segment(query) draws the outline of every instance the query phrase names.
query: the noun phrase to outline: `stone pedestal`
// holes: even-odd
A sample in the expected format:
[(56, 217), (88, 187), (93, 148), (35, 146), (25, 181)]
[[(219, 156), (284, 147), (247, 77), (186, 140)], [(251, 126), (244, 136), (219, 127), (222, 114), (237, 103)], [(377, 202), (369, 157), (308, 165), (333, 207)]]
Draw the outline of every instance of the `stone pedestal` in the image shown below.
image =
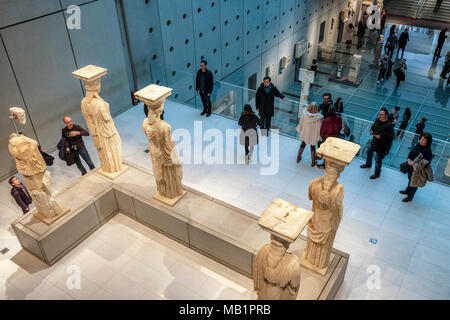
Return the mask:
[(349, 72), (348, 79), (350, 82), (355, 83), (357, 82), (361, 64), (362, 58), (362, 56), (360, 55), (353, 55)]
[(298, 113), (298, 118), (302, 118), (301, 117), (303, 113), (303, 109), (309, 104), (309, 90), (311, 85), (314, 81), (315, 71), (302, 68), (299, 71), (299, 76), (298, 80), (302, 82), (302, 88), (300, 96), (300, 103)]

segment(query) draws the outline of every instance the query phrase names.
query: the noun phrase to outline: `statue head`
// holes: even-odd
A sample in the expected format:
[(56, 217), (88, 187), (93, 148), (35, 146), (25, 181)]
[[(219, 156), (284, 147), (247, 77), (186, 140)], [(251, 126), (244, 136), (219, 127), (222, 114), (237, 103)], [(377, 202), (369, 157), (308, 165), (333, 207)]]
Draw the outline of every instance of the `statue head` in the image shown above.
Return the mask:
[(22, 125), (25, 125), (26, 123), (26, 117), (25, 112), (22, 108), (18, 107), (11, 107), (9, 110), (11, 115), (11, 119)]
[(345, 166), (343, 164), (339, 164), (335, 162), (329, 160), (325, 158), (325, 169), (324, 186), (326, 190), (330, 190), (330, 189), (337, 180), (340, 175), (340, 173), (344, 170)]
[(149, 106), (149, 110), (147, 120), (150, 125), (151, 125), (158, 121), (161, 121), (161, 118), (160, 118), (163, 111), (163, 104), (160, 104), (159, 107)]
[(96, 78), (96, 79), (85, 81), (85, 87), (87, 92), (98, 93), (100, 92), (101, 88), (101, 78)]

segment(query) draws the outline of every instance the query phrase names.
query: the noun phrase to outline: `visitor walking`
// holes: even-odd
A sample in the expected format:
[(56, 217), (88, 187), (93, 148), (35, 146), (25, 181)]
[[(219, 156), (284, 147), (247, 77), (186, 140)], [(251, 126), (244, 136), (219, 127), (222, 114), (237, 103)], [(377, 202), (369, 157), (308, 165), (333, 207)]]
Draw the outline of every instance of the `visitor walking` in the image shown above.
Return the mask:
[(401, 58), (403, 58), (405, 49), (406, 46), (408, 41), (410, 40), (409, 38), (408, 27), (406, 27), (404, 31), (401, 34), (398, 40), (398, 44), (397, 57), (398, 59), (399, 51), (402, 50)]
[(401, 200), (404, 202), (408, 202), (412, 200), (419, 186), (420, 187), (424, 187), (427, 181), (433, 181), (433, 173), (430, 164), (433, 157), (431, 149), (432, 139), (431, 134), (425, 133), (421, 134), (419, 143), (414, 146), (408, 155), (407, 163), (409, 167), (407, 172), (408, 176), (408, 187), (404, 190), (399, 192), (408, 196)]
[(95, 166), (92, 162), (89, 154), (84, 144), (82, 137), (85, 136), (89, 136), (88, 131), (84, 129), (80, 126), (73, 123), (72, 119), (67, 116), (63, 118), (63, 120), (66, 126), (62, 130), (62, 138), (66, 138), (67, 142), (68, 142), (70, 147), (65, 150), (74, 152), (75, 156), (75, 162), (82, 175), (85, 175), (87, 172), (82, 163), (81, 162), (80, 155), (88, 165), (90, 170), (94, 170)]
[(411, 110), (408, 106), (404, 111), (403, 116), (401, 124), (400, 122), (399, 130), (397, 130), (396, 137), (400, 137), (400, 139), (402, 139), (404, 135), (404, 129), (405, 131), (407, 127), (412, 114), (411, 115)]
[(388, 110), (385, 108), (381, 108), (378, 119), (372, 124), (370, 131), (370, 135), (373, 136), (368, 148), (367, 153), (366, 164), (359, 166), (362, 168), (371, 168), (372, 164), (372, 159), (374, 155), (374, 151), (376, 153), (375, 158), (375, 173), (369, 177), (372, 179), (376, 179), (380, 177), (381, 171), (382, 161), (385, 156), (389, 153), (394, 137), (394, 132), (392, 124), (387, 118), (388, 114)]
[(441, 78), (446, 79), (447, 77), (447, 75), (450, 71), (450, 51), (448, 51), (445, 57), (445, 58), (442, 71), (440, 75)]
[[(336, 110), (333, 106), (329, 110), (329, 116), (325, 119), (323, 120), (320, 131), (320, 135), (322, 139), (324, 143), (328, 137), (338, 137), (340, 132), (342, 128), (342, 120), (340, 116), (336, 114)], [(318, 164), (317, 167), (323, 169), (325, 168), (325, 162), (321, 163), (323, 164)]]
[(321, 126), (323, 119), (323, 115), (319, 113), (317, 103), (313, 102), (309, 104), (308, 108), (304, 110), (301, 118), (299, 124), (296, 129), (300, 134), (300, 140), (302, 140), (298, 153), (297, 158), (297, 163), (301, 161), (303, 152), (306, 145), (310, 145), (311, 153), (311, 167), (314, 167), (316, 164), (315, 145), (320, 141), (320, 132)]
[(329, 109), (333, 104), (332, 99), (331, 100), (332, 96), (330, 93), (323, 93), (322, 98), (323, 96), (323, 102), (319, 105), (319, 109), (318, 109), (322, 114), (324, 119), (328, 117)]
[(433, 10), (433, 12), (438, 12), (443, 1), (444, 0), (437, 0), (435, 6)]
[(288, 100), (280, 92), (271, 82), (271, 78), (267, 76), (263, 78), (263, 82), (257, 90), (255, 99), (256, 109), (259, 113), (260, 118), (262, 123), (261, 126), (262, 131), (260, 132), (264, 135), (268, 134), (270, 130), (271, 126), (271, 119), (274, 115), (274, 100), (276, 96), (284, 100)]
[(15, 200), (18, 206), (20, 206), (24, 215), (25, 214), (31, 209), (29, 207), (32, 202), (32, 198), (27, 189), (21, 182), (17, 177), (13, 176), (8, 181), (11, 186), (12, 186), (11, 193), (12, 196)]
[(354, 27), (352, 23), (350, 23), (347, 27), (345, 35), (346, 39), (346, 48), (351, 48), (353, 36), (354, 34)]
[(335, 103), (334, 104), (334, 108), (335, 106), (336, 113), (341, 114), (344, 112), (343, 106), (343, 102), (341, 97), (338, 97)]
[(382, 13), (380, 17), (380, 34), (383, 33), (384, 28), (387, 20), (387, 14), (386, 9), (383, 9)]
[(388, 120), (393, 124), (394, 127), (398, 122), (399, 116), (400, 116), (399, 111), (401, 109), (400, 106), (395, 106), (394, 108), (388, 116)]
[(440, 33), (438, 37), (438, 41), (437, 46), (434, 53), (434, 57), (440, 58), (441, 56), (441, 50), (445, 42), (446, 37), (447, 39), (446, 32), (447, 32), (447, 28), (444, 28)]
[(379, 73), (377, 81), (377, 84), (383, 83), (386, 73), (387, 69), (389, 65), (389, 56), (387, 55), (385, 55), (378, 61)]
[(423, 134), (425, 126), (425, 121), (426, 123), (427, 119), (428, 118), (422, 117), (416, 125), (416, 128), (414, 137), (413, 137), (411, 145), (409, 149), (412, 149), (418, 142), (421, 135)]
[(398, 89), (399, 86), (401, 81), (405, 81), (405, 76), (407, 68), (406, 61), (406, 59), (402, 59), (399, 66), (394, 70), (394, 73), (396, 77), (396, 85), (395, 89)]
[(392, 60), (392, 57), (394, 52), (397, 45), (397, 37), (394, 30), (394, 32), (390, 33), (385, 46), (385, 53), (389, 56), (389, 60)]
[(261, 126), (261, 121), (257, 115), (253, 111), (250, 105), (246, 103), (239, 119), (238, 124), (242, 127), (240, 135), (240, 144), (245, 146), (245, 160), (246, 164), (249, 164), (254, 150), (254, 146), (258, 144), (257, 126)]
[(213, 74), (207, 68), (207, 60), (202, 60), (200, 64), (200, 68), (197, 73), (196, 78), (196, 91), (200, 96), (202, 102), (203, 108), (201, 115), (206, 115), (208, 118), (211, 114), (212, 105), (210, 96), (213, 90)]
[(357, 49), (361, 48), (363, 45), (363, 39), (365, 34), (366, 28), (366, 27), (363, 22), (364, 21), (359, 21), (358, 26), (357, 35), (358, 41), (357, 45)]

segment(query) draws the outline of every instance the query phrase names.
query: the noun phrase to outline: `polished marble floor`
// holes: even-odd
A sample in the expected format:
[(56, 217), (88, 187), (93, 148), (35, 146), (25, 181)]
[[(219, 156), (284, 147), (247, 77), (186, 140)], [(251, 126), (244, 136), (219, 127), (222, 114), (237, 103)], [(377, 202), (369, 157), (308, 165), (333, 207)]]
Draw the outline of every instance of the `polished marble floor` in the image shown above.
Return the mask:
[[(250, 280), (135, 223), (120, 214), (51, 268), (45, 269), (26, 258), (8, 223), (22, 214), (10, 196), (7, 181), (2, 181), (0, 203), (2, 214), (0, 218), (0, 250), (6, 246), (10, 251), (0, 255), (0, 297), (17, 299), (28, 298), (46, 299), (57, 298), (179, 298), (208, 299), (231, 298), (244, 299), (253, 298)], [(358, 168), (362, 161), (356, 159), (342, 172), (340, 180), (345, 185), (344, 214), (335, 242), (335, 247), (351, 255), (345, 279), (337, 298), (342, 299), (450, 299), (450, 188), (433, 183), (418, 191), (413, 202), (403, 203), (398, 192), (407, 185), (406, 175), (383, 167), (381, 179), (369, 180), (370, 171)], [(299, 144), (297, 140), (279, 135), (279, 153), (273, 145), (271, 150), (279, 160), (279, 171), (274, 175), (261, 175), (260, 170), (264, 165), (256, 163), (250, 165), (188, 164), (183, 166), (185, 184), (259, 216), (272, 199), (279, 197), (305, 208), (311, 209), (311, 201), (307, 200), (308, 183), (314, 178), (322, 175), (323, 171), (310, 165), (309, 151), (304, 153), (304, 160), (298, 165), (295, 160)], [(143, 152), (148, 142), (141, 129), (141, 123), (144, 118), (143, 107), (139, 105), (116, 117), (115, 122), (122, 138), (124, 159), (151, 170), (150, 154)], [(238, 128), (237, 121), (213, 114), (210, 118), (200, 117), (199, 110), (168, 100), (165, 105), (165, 118), (171, 125), (174, 133), (178, 128), (194, 132), (194, 121), (201, 121), (203, 129), (213, 128), (225, 134), (225, 130)], [(68, 263), (81, 264), (86, 270), (85, 288), (75, 293), (64, 288)], [(54, 166), (50, 167), (56, 191), (78, 178), (79, 173), (75, 165), (68, 168), (56, 159)], [(91, 139), (85, 141), (95, 164), (99, 163)], [(233, 149), (243, 159), (243, 147), (229, 145), (226, 150)], [(254, 162), (258, 159), (255, 153)]]

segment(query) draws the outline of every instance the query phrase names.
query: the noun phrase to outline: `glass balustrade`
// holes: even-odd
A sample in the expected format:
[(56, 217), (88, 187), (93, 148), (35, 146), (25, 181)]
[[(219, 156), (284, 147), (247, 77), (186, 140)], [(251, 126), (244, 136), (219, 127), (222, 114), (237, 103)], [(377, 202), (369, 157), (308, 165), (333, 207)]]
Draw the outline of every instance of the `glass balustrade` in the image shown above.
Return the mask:
[[(222, 81), (215, 82), (213, 92), (211, 96), (213, 113), (233, 119), (238, 120), (245, 104), (250, 104), (255, 111), (255, 102), (256, 90), (249, 89)], [(276, 97), (274, 105), (275, 109), (275, 114), (272, 120), (272, 129), (279, 129), (281, 134), (297, 139), (300, 139), (296, 129), (299, 122), (299, 104), (298, 100), (287, 99), (286, 101)], [(341, 131), (340, 137), (353, 142), (359, 144), (361, 147), (358, 157), (365, 160), (368, 143), (372, 138), (370, 135), (370, 128), (374, 122), (343, 113), (341, 115), (343, 122), (343, 127), (348, 126), (350, 133), (345, 136), (344, 127)], [(394, 129), (396, 137), (393, 141), (390, 152), (383, 161), (383, 165), (398, 170), (401, 163), (406, 162), (411, 147), (418, 143), (420, 136), (412, 132), (396, 129)], [(434, 155), (431, 165), (433, 170), (435, 181), (443, 184), (450, 185), (450, 147), (448, 142), (439, 139), (433, 138), (432, 150)], [(184, 103), (202, 111), (203, 107), (200, 96), (195, 92), (195, 88), (191, 88), (188, 93), (181, 97), (170, 96), (169, 99)], [(188, 79), (195, 84), (195, 75), (185, 72), (181, 72), (177, 71), (185, 84)], [(300, 108), (300, 116), (304, 109)]]

